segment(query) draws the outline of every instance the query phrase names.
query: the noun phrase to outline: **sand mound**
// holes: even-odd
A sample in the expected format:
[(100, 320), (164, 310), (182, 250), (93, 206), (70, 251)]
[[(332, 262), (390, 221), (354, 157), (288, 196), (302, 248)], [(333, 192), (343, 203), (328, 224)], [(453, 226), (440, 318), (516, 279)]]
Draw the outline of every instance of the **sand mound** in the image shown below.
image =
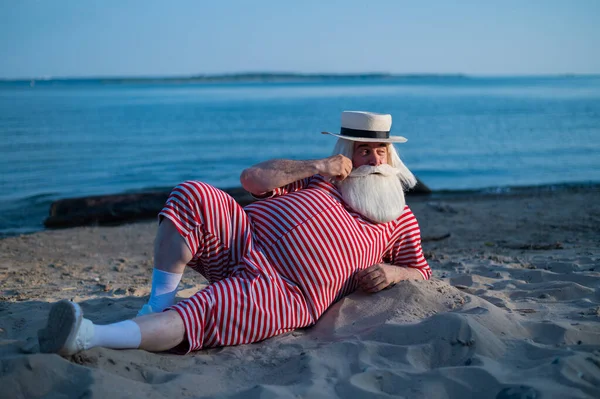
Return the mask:
[[(510, 312), (456, 288), (443, 281), (435, 279), (427, 282), (403, 282), (377, 295), (357, 293), (343, 299), (330, 308), (317, 325), (257, 344), (208, 350), (185, 356), (170, 354), (152, 354), (138, 350), (118, 351), (98, 348), (64, 359), (56, 355), (37, 354), (34, 342), (17, 339), (43, 325), (48, 304), (3, 303), (2, 316), (13, 328), (9, 333), (15, 340), (6, 340), (1, 348), (2, 389), (19, 397), (42, 397), (50, 394), (69, 397), (167, 397), (180, 396), (207, 397), (337, 397), (369, 398), (402, 395), (413, 397), (451, 396), (484, 397), (539, 397), (543, 391), (558, 397), (582, 397), (595, 394), (600, 383), (600, 355), (581, 352), (582, 348), (600, 345), (600, 330), (582, 330), (570, 324), (547, 320), (534, 322), (517, 312)], [(108, 322), (133, 316), (143, 301), (139, 298), (103, 299), (86, 300), (82, 305), (87, 316), (97, 321)], [(24, 312), (33, 323), (22, 323)]]

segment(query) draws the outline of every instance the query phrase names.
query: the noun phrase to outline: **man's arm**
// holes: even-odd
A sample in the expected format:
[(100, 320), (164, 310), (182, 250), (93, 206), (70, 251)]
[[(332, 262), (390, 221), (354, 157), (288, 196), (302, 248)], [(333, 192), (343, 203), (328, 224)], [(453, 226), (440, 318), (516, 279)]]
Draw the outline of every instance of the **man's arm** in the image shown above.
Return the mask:
[(420, 231), (417, 220), (411, 210), (407, 207), (399, 219), (398, 227), (392, 236), (393, 244), (391, 251), (383, 259), (390, 263), (384, 263), (376, 264), (358, 272), (356, 276), (360, 288), (367, 292), (371, 293), (380, 291), (402, 280), (425, 280), (431, 277), (431, 270), (423, 254), (421, 243)]
[(423, 280), (423, 275), (417, 270), (409, 267), (399, 266), (384, 263), (380, 263), (359, 271), (356, 276), (360, 290), (370, 293), (375, 293), (404, 280)]
[(316, 174), (320, 174), (326, 177), (334, 177), (340, 180), (345, 179), (352, 169), (352, 161), (343, 155), (336, 155), (328, 158), (313, 160), (294, 160), (278, 159), (266, 161), (253, 166), (244, 170), (240, 177), (240, 182), (245, 190), (259, 197), (275, 189)]

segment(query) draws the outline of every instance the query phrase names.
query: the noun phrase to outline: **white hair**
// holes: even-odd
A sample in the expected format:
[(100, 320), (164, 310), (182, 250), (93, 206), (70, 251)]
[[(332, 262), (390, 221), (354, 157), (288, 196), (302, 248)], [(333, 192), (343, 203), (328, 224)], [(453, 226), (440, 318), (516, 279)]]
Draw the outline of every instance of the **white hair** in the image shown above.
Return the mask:
[[(417, 179), (409, 169), (405, 165), (400, 158), (396, 149), (392, 144), (386, 143), (388, 155), (388, 163), (399, 171), (398, 176), (404, 189), (407, 190), (414, 187), (417, 183)], [(340, 154), (345, 156), (350, 159), (353, 159), (354, 149), (354, 141), (338, 138), (333, 150), (332, 155), (336, 155)]]

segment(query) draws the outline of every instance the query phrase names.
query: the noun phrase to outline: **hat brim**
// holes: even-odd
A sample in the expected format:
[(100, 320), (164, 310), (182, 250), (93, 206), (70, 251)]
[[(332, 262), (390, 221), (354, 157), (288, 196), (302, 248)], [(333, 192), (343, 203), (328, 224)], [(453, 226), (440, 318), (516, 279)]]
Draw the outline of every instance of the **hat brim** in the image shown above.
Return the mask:
[(391, 136), (387, 139), (379, 138), (367, 138), (347, 136), (339, 134), (324, 131), (322, 134), (327, 134), (343, 139), (360, 142), (369, 142), (392, 143), (403, 143), (409, 141), (405, 137), (399, 136)]

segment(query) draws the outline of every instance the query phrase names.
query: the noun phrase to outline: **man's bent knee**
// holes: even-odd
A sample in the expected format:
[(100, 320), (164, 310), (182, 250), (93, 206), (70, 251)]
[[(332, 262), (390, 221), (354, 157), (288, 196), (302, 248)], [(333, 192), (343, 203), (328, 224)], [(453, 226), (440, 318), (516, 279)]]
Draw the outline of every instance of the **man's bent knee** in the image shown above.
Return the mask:
[(181, 235), (173, 222), (167, 218), (163, 218), (158, 228), (154, 246), (154, 258), (155, 268), (165, 271), (175, 273), (182, 273), (187, 263), (192, 259), (193, 255), (186, 241)]

